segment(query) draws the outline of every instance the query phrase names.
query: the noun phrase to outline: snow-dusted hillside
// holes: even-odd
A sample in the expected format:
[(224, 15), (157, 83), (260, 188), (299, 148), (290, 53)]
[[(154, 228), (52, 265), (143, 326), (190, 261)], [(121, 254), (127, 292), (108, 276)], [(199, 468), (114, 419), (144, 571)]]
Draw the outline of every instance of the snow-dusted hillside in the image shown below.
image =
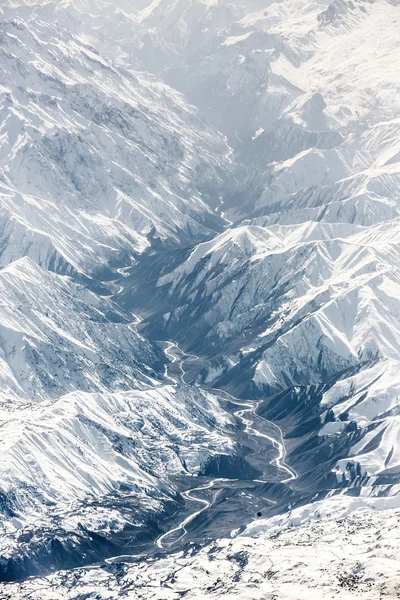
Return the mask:
[(71, 279), (48, 272), (36, 265), (28, 258), (23, 258), (0, 270), (0, 329), (1, 351), (0, 359), (1, 403), (7, 409), (14, 410), (20, 405), (56, 397), (75, 390), (107, 392), (147, 387), (156, 383), (157, 375), (164, 361), (161, 351), (135, 332), (131, 315), (122, 311), (110, 299), (96, 295)]

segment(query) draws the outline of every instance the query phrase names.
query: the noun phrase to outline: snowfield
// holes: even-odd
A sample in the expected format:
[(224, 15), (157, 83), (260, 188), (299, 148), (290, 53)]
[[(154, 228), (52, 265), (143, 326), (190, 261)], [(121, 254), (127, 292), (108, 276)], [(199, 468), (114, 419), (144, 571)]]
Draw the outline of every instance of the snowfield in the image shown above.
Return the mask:
[(289, 518), (270, 524), (261, 521), (234, 539), (217, 540), (199, 551), (193, 550), (134, 566), (117, 559), (99, 568), (58, 573), (46, 579), (38, 579), (19, 584), (6, 585), (3, 589), (3, 598), (16, 600), (28, 597), (37, 600), (71, 599), (78, 597), (95, 597), (99, 600), (110, 600), (124, 596), (133, 600), (149, 599), (176, 600), (182, 597), (193, 599), (214, 598), (268, 600), (284, 598), (294, 600), (326, 600), (359, 598), (374, 600), (378, 598), (396, 599), (400, 595), (400, 567), (398, 559), (398, 541), (400, 521), (399, 509), (376, 511), (366, 508), (356, 510), (354, 506), (350, 513), (335, 517), (321, 512), (310, 519), (297, 523)]

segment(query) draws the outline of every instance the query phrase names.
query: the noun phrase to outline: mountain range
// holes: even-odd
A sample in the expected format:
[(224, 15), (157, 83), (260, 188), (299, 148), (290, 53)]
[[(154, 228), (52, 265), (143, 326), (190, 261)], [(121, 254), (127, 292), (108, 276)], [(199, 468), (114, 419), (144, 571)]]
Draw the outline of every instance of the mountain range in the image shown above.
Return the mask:
[[(399, 0), (118, 0), (5, 0), (0, 8), (0, 428), (0, 598), (56, 598), (55, 585), (67, 598), (162, 598), (245, 597), (251, 586), (256, 598), (350, 598), (354, 591), (366, 598), (397, 597), (400, 581), (396, 566), (389, 584), (374, 563), (373, 577), (347, 546), (336, 576), (329, 576), (320, 557), (324, 596), (312, 567), (301, 567), (302, 591), (288, 586), (304, 556), (300, 547), (322, 543), (340, 553), (348, 530), (356, 548), (368, 544), (363, 517), (373, 531), (384, 530), (389, 550), (384, 560), (395, 561), (393, 550), (400, 503), (400, 71)], [(282, 576), (282, 564), (288, 544), (292, 567)], [(274, 556), (273, 565), (259, 566), (264, 551)], [(380, 549), (370, 542), (367, 565)], [(151, 593), (146, 582), (158, 581)]]

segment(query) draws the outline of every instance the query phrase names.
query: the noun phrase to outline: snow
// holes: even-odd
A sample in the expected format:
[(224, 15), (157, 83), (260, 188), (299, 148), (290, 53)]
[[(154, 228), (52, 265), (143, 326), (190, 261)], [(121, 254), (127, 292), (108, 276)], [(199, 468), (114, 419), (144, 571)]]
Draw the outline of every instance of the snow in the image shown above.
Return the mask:
[(247, 39), (251, 34), (251, 32), (249, 32), (239, 36), (231, 36), (226, 38), (226, 40), (221, 44), (224, 46), (231, 46), (236, 44)]
[(261, 126), (254, 134), (254, 136), (252, 138), (253, 141), (257, 139), (263, 132), (264, 134), (264, 130)]
[(0, 371), (1, 389), (0, 404), (12, 410), (21, 404), (52, 398), (77, 389), (84, 391), (107, 391), (143, 387), (156, 383), (157, 379), (154, 369), (160, 358), (159, 351), (143, 338), (128, 328), (131, 317), (115, 305), (111, 300), (97, 296), (67, 277), (63, 277), (44, 270), (27, 258), (23, 258), (0, 270), (0, 336), (1, 340)]
[(196, 600), (209, 596), (213, 598), (248, 599), (250, 594), (254, 600), (281, 598), (297, 600), (331, 600), (335, 598), (348, 599), (355, 597), (372, 600), (378, 597), (397, 598), (400, 579), (398, 555), (399, 509), (377, 512), (367, 508), (337, 517), (320, 515), (315, 520), (289, 524), (279, 529), (266, 526), (262, 523), (231, 539), (217, 540), (209, 546), (132, 566), (122, 560), (96, 569), (77, 570), (72, 573), (57, 573), (46, 579), (38, 579), (19, 584), (5, 585), (4, 590), (16, 600), (27, 597), (40, 600), (76, 597), (76, 593), (96, 595), (101, 600), (117, 598), (121, 587), (129, 591), (130, 597), (138, 600), (147, 598), (175, 600), (183, 596)]

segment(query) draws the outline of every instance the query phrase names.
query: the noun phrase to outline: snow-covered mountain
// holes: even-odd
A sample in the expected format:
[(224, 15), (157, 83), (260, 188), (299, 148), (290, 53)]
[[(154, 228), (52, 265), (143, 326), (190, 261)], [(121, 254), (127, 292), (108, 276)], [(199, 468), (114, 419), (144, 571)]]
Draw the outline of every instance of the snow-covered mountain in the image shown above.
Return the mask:
[(222, 227), (223, 220), (214, 214), (205, 201), (216, 204), (228, 180), (229, 150), (221, 134), (209, 128), (196, 110), (185, 102), (180, 94), (148, 76), (114, 66), (79, 34), (75, 35), (67, 28), (69, 14), (59, 10), (55, 19), (51, 6), (3, 10), (1, 28), (1, 182), (1, 259), (3, 266), (27, 254), (42, 266), (70, 273), (72, 269), (88, 274), (109, 270), (112, 265), (126, 265), (150, 246), (154, 237), (175, 244), (205, 236)]
[[(154, 296), (160, 315), (150, 320), (148, 329), (151, 334), (162, 331), (167, 339), (177, 339), (186, 351), (203, 357), (203, 362), (187, 362), (187, 376), (201, 385), (223, 388), (242, 398), (264, 398), (263, 416), (288, 428), (297, 442), (292, 450), (291, 464), (317, 482), (315, 463), (322, 462), (322, 485), (327, 486), (326, 475), (331, 468), (339, 482), (351, 481), (355, 484), (378, 483), (395, 481), (399, 463), (398, 427), (399, 313), (399, 258), (397, 249), (398, 223), (393, 221), (371, 227), (348, 224), (314, 223), (264, 227), (249, 225), (233, 228), (187, 252), (186, 259), (158, 280)], [(304, 436), (314, 439), (306, 445)], [(332, 464), (336, 456), (340, 456), (339, 463)]]
[(106, 392), (145, 388), (156, 383), (160, 367), (166, 361), (159, 349), (153, 346), (135, 331), (132, 316), (122, 311), (109, 298), (96, 295), (67, 277), (63, 277), (42, 269), (26, 257), (7, 266), (0, 271), (0, 315), (1, 365), (0, 369), (1, 387), (0, 398), (3, 406), (12, 410), (21, 405), (57, 397), (65, 393), (77, 390)]
[[(266, 2), (262, 0), (220, 0), (213, 2), (198, 0), (184, 1), (151, 2), (148, 8), (139, 12), (139, 19), (144, 31), (138, 32), (143, 64), (158, 72), (176, 88), (182, 90), (193, 103), (201, 107), (209, 119), (227, 134), (243, 160), (262, 163), (279, 160), (279, 155), (293, 156), (301, 150), (315, 146), (332, 147), (341, 139), (338, 133), (365, 130), (384, 116), (384, 120), (398, 117), (397, 93), (399, 78), (395, 57), (398, 50), (398, 11), (396, 2), (293, 0), (286, 2)], [(381, 33), (386, 32), (380, 38), (379, 48), (367, 42)]]
[[(87, 570), (77, 570), (2, 588), (6, 598), (40, 598), (71, 597), (148, 598), (150, 581), (154, 598), (221, 596), (266, 598), (293, 597), (348, 597), (356, 590), (361, 597), (397, 597), (395, 576), (384, 588), (385, 569), (376, 567), (372, 579), (348, 546), (340, 562), (324, 559), (330, 548), (341, 553), (350, 529), (354, 546), (370, 543), (363, 519), (394, 546), (388, 525), (398, 514), (371, 512), (399, 506), (400, 274), (400, 71), (400, 6), (397, 0), (118, 0), (6, 0), (0, 8), (0, 524), (0, 579), (10, 581), (122, 557)], [(302, 545), (318, 547), (321, 530), (324, 534), (318, 565), (310, 565)], [(382, 551), (371, 544), (366, 563)], [(288, 585), (300, 573), (302, 590)], [(341, 539), (334, 545), (331, 537), (339, 527)]]
[[(398, 5), (389, 2), (321, 3), (272, 3), (215, 31), (215, 45), (198, 42), (202, 51), (183, 59), (188, 70), (175, 69), (186, 76), (173, 82), (197, 103), (191, 76), (203, 101), (217, 104), (201, 107), (228, 136), (239, 158), (256, 162), (247, 196), (239, 195), (223, 214), (234, 222), (222, 234), (176, 255), (173, 263), (157, 264), (151, 270), (154, 283), (154, 311), (148, 325), (148, 332), (163, 331), (166, 338), (177, 340), (187, 352), (198, 354), (203, 360), (187, 363), (188, 376), (202, 385), (222, 387), (244, 398), (265, 398), (262, 414), (286, 427), (292, 439), (292, 463), (303, 472), (309, 486), (321, 477), (323, 487), (351, 481), (353, 486), (393, 484), (398, 470), (398, 338), (399, 293), (398, 252), (399, 211), (399, 105), (396, 99), (400, 86), (398, 70), (394, 69), (393, 56), (399, 56)], [(251, 62), (251, 73), (263, 82), (263, 93), (255, 93), (245, 76), (225, 81), (224, 76), (233, 77), (233, 66), (244, 69), (256, 55), (259, 62)], [(231, 129), (229, 103), (247, 116), (243, 120), (234, 115)], [(368, 42), (378, 31), (385, 31), (378, 49)], [(128, 287), (121, 298), (144, 302)], [(225, 5), (217, 2), (205, 9), (208, 15)], [(182, 18), (174, 23), (180, 32), (183, 28)], [(217, 79), (218, 87), (211, 86), (208, 77)], [(176, 67), (172, 65), (166, 72), (167, 80)], [(251, 108), (250, 100), (257, 104), (254, 114)], [(205, 81), (210, 94), (202, 93)], [(316, 475), (315, 463), (323, 463)]]
[[(173, 386), (164, 373), (167, 359), (161, 348), (138, 333), (138, 317), (118, 307), (111, 297), (123, 287), (115, 281), (144, 253), (190, 243), (221, 231), (225, 222), (213, 209), (232, 184), (230, 152), (223, 135), (206, 124), (204, 117), (177, 92), (153, 77), (118, 65), (94, 47), (73, 14), (77, 6), (12, 2), (1, 7), (0, 47), (1, 147), (0, 351), (2, 456), (1, 475), (2, 538), (1, 579), (12, 579), (67, 565), (73, 566), (114, 553), (125, 536), (146, 541), (162, 531), (156, 521), (184, 507), (176, 476), (197, 476), (213, 456), (232, 455), (237, 445), (232, 436), (233, 420), (213, 396), (196, 388)], [(54, 554), (55, 531), (59, 536), (59, 550)]]
[(1, 411), (1, 496), (3, 516), (1, 525), (0, 570), (2, 581), (17, 579), (66, 566), (76, 566), (120, 553), (121, 546), (128, 551), (161, 531), (157, 522), (183, 506), (173, 481), (178, 475), (197, 476), (212, 455), (231, 452), (234, 444), (229, 434), (234, 422), (221, 409), (213, 395), (188, 387), (163, 386), (142, 391), (92, 394), (77, 392), (21, 408), (12, 412)]

